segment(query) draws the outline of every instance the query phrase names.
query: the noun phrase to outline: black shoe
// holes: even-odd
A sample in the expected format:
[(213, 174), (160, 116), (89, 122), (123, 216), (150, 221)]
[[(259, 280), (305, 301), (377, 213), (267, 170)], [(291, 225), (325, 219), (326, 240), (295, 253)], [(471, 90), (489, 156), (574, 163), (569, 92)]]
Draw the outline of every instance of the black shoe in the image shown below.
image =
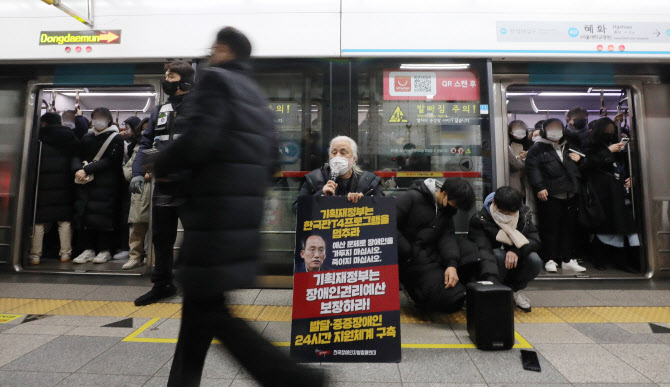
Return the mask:
[(177, 292), (177, 287), (173, 284), (163, 286), (154, 286), (150, 291), (136, 299), (134, 302), (136, 306), (144, 306), (152, 304), (162, 299), (174, 296)]

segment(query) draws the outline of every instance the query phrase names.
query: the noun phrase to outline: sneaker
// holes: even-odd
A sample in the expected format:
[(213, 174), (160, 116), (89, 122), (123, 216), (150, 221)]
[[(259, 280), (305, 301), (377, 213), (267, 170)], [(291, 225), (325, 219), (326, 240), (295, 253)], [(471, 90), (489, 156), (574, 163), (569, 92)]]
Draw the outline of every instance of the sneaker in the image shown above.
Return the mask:
[(141, 259), (135, 258), (131, 259), (129, 259), (122, 267), (123, 270), (127, 270), (135, 268), (143, 265), (144, 261), (140, 258)]
[(134, 303), (137, 306), (144, 306), (152, 304), (162, 299), (174, 296), (177, 292), (177, 289), (174, 284), (170, 284), (166, 286), (154, 286), (150, 291), (136, 299)]
[(102, 251), (93, 259), (93, 263), (99, 264), (108, 262), (112, 257), (110, 252), (108, 251)]
[(86, 250), (83, 252), (77, 257), (73, 260), (73, 263), (81, 264), (86, 263), (92, 261), (95, 257), (95, 252), (92, 250)]
[(569, 270), (577, 272), (582, 272), (586, 271), (586, 267), (580, 266), (576, 260), (574, 259), (573, 259), (568, 262), (563, 262), (561, 267), (565, 270)]
[(514, 301), (516, 306), (523, 311), (527, 313), (531, 312), (531, 307), (530, 302), (527, 297), (526, 297), (522, 294), (519, 292), (514, 292), (513, 295)]
[(40, 256), (36, 255), (33, 255), (29, 256), (29, 263), (32, 265), (39, 265), (40, 263)]
[(69, 262), (71, 259), (71, 254), (62, 254), (60, 258), (60, 261), (63, 262)]
[(557, 265), (555, 261), (551, 260), (549, 260), (545, 265), (545, 270), (548, 272), (552, 273), (556, 273), (557, 271)]
[(112, 259), (115, 260), (127, 260), (129, 257), (129, 251), (121, 251), (114, 255)]

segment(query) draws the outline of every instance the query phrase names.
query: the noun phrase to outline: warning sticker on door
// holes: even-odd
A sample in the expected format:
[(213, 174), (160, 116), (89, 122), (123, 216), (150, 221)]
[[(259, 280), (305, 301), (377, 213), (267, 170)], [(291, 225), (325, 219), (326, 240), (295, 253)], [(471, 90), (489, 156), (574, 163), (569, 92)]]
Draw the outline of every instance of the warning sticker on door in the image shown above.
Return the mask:
[(398, 105), (395, 109), (388, 122), (391, 123), (405, 123), (409, 121), (406, 119), (404, 114)]

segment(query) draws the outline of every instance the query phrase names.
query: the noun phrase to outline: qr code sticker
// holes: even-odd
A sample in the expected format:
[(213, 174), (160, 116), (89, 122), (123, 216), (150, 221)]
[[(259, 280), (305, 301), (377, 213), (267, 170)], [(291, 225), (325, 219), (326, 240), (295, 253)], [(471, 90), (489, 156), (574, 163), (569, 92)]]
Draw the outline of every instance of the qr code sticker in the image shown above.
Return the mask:
[(413, 78), (413, 84), (414, 86), (413, 91), (418, 92), (425, 92), (429, 93), (432, 92), (432, 77), (428, 75), (415, 75)]

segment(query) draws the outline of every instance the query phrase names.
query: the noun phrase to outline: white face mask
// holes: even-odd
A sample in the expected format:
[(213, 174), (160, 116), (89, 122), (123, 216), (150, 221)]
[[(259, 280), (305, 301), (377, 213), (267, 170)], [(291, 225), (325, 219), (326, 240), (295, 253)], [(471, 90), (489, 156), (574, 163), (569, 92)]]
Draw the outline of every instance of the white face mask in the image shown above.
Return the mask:
[(69, 122), (63, 122), (63, 125), (71, 129), (74, 129), (75, 127), (75, 123), (73, 122), (67, 121)]
[(340, 156), (336, 156), (329, 160), (330, 170), (331, 168), (331, 173), (336, 174), (339, 176), (346, 175), (353, 166), (353, 158), (347, 158)]
[(563, 136), (562, 130), (551, 130), (547, 131), (547, 139), (551, 141), (556, 141), (560, 140)]
[(512, 133), (512, 135), (515, 139), (520, 140), (526, 137), (527, 135), (527, 131), (521, 128), (517, 128), (519, 129), (515, 129)]
[(506, 224), (512, 222), (518, 215), (518, 211), (513, 214), (509, 215), (501, 213), (493, 204), (491, 207), (491, 214), (494, 220), (498, 223)]
[(97, 131), (101, 131), (107, 128), (108, 126), (108, 121), (104, 119), (93, 119), (92, 122), (93, 128)]

